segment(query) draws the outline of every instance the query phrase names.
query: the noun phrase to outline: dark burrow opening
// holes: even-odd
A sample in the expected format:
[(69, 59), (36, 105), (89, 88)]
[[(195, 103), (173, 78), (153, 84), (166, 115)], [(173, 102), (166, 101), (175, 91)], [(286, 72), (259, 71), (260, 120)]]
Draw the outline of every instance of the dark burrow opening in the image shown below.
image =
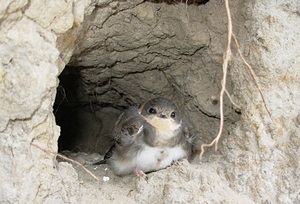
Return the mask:
[[(130, 4), (127, 9), (112, 11), (108, 13), (94, 11), (91, 15), (85, 18), (81, 32), (76, 41), (76, 47), (67, 65), (59, 77), (60, 81), (54, 106), (54, 112), (57, 124), (61, 127), (61, 133), (58, 143), (59, 151), (67, 150), (76, 151), (105, 153), (112, 143), (111, 132), (118, 117), (124, 110), (132, 105), (138, 105), (154, 97), (162, 96), (173, 100), (177, 105), (188, 122), (190, 131), (196, 138), (195, 149), (199, 149), (201, 143), (211, 141), (218, 131), (219, 119), (219, 96), (220, 87), (223, 47), (225, 47), (225, 39), (223, 34), (226, 30), (224, 16), (218, 14), (223, 5), (206, 3), (200, 6), (189, 6), (189, 17), (184, 4), (176, 4), (171, 6), (162, 3), (158, 8), (156, 4), (146, 2), (133, 6), (128, 2), (120, 2), (119, 7)], [(225, 123), (231, 124), (239, 120), (239, 116), (234, 110), (230, 102), (226, 98), (225, 103)], [(57, 40), (63, 44), (70, 36), (64, 36)], [(230, 76), (227, 89), (231, 90)]]
[(59, 77), (60, 83), (57, 89), (57, 94), (54, 106), (54, 111), (56, 122), (61, 128), (61, 136), (59, 137), (58, 144), (59, 151), (68, 150), (75, 152), (98, 152), (102, 154), (105, 153), (106, 149), (111, 145), (113, 141), (110, 134), (116, 120), (124, 107), (112, 104), (108, 102), (96, 102), (87, 99), (91, 96), (84, 96), (84, 91), (82, 88), (82, 79), (80, 75), (82, 69), (74, 67), (66, 67)]

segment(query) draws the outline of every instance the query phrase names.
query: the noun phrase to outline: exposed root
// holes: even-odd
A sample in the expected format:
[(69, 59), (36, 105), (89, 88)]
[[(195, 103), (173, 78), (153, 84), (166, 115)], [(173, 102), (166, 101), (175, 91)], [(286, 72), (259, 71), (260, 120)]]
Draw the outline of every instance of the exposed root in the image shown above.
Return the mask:
[(268, 108), (262, 91), (256, 79), (256, 76), (254, 71), (249, 63), (247, 63), (247, 62), (243, 56), (241, 51), (240, 51), (238, 42), (236, 37), (234, 33), (232, 33), (232, 36), (234, 40), (236, 47), (237, 52), (238, 50), (239, 55), (244, 63), (248, 69), (253, 80), (254, 81), (257, 88), (259, 92), (263, 102), (265, 108), (271, 121), (276, 125), (279, 126), (279, 125), (273, 118)]
[(64, 100), (68, 101), (65, 90), (60, 84), (57, 89), (58, 89), (58, 90), (61, 94), (63, 97), (59, 103), (55, 111), (54, 110), (54, 114), (55, 116), (57, 112)]
[(187, 16), (187, 20), (189, 23), (189, 19), (188, 8), (188, 0), (186, 0), (185, 2), (186, 12)]
[(227, 90), (226, 88), (225, 91), (225, 92), (228, 97), (230, 101), (234, 106), (240, 110), (241, 108), (239, 105), (234, 102), (231, 96)]
[(256, 86), (259, 91), (261, 97), (265, 108), (271, 121), (276, 125), (279, 126), (272, 117), (272, 116), (268, 108), (264, 97), (261, 89), (256, 79), (256, 76), (251, 66), (247, 62), (243, 56), (241, 51), (240, 51), (238, 42), (236, 38), (236, 37), (232, 31), (232, 23), (230, 11), (229, 4), (228, 0), (225, 0), (225, 5), (228, 22), (227, 31), (228, 32), (227, 39), (227, 44), (225, 53), (223, 59), (223, 77), (221, 82), (222, 88), (220, 92), (220, 122), (219, 131), (215, 139), (210, 143), (201, 145), (200, 160), (201, 160), (205, 150), (204, 148), (209, 147), (215, 145), (215, 151), (217, 151), (218, 147), (218, 143), (222, 134), (224, 123), (223, 97), (225, 92), (227, 94), (232, 104), (238, 107), (233, 101), (226, 89), (226, 83), (228, 64), (229, 61), (231, 56), (231, 50), (230, 46), (233, 37), (236, 47), (236, 48), (243, 62), (247, 67), (253, 80), (254, 81)]
[(31, 143), (31, 145), (47, 153), (55, 155), (58, 157), (67, 161), (75, 164), (82, 168), (82, 169), (94, 178), (95, 180), (100, 181), (100, 179), (96, 176), (80, 163), (63, 155), (44, 149), (41, 147), (35, 144)]
[(228, 0), (225, 0), (226, 14), (227, 14), (228, 22), (227, 31), (228, 33), (227, 38), (227, 42), (226, 51), (223, 58), (223, 66), (222, 64), (223, 71), (223, 75), (221, 83), (222, 87), (220, 93), (220, 122), (219, 131), (215, 139), (209, 144), (205, 144), (201, 145), (201, 149), (200, 158), (201, 160), (204, 153), (204, 148), (206, 147), (210, 147), (214, 145), (215, 145), (215, 150), (217, 150), (218, 146), (218, 142), (221, 136), (223, 130), (224, 120), (224, 114), (223, 107), (224, 99), (223, 101), (224, 94), (226, 90), (226, 81), (227, 77), (228, 63), (230, 59), (231, 55), (231, 51), (230, 47), (232, 38), (231, 39), (232, 33), (232, 24), (230, 11), (229, 7)]

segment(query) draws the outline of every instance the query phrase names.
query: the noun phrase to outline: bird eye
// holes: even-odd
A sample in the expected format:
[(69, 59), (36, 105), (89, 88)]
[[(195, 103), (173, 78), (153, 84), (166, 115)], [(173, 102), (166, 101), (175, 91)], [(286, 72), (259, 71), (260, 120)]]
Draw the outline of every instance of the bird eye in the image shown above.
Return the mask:
[(151, 114), (156, 114), (156, 110), (157, 109), (151, 108), (147, 111)]
[(175, 118), (176, 115), (175, 112), (172, 112), (171, 115), (172, 118)]

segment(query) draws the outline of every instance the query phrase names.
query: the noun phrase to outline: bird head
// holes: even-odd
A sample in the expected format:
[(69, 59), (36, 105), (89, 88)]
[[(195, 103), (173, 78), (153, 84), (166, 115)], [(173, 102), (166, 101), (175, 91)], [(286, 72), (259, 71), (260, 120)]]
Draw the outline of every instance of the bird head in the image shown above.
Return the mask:
[(143, 104), (140, 108), (140, 113), (146, 120), (148, 122), (155, 127), (165, 131), (169, 131), (178, 129), (180, 127), (181, 123), (181, 117), (177, 107), (176, 106), (173, 102), (165, 98), (164, 98), (158, 97), (160, 98), (155, 98), (148, 101)]

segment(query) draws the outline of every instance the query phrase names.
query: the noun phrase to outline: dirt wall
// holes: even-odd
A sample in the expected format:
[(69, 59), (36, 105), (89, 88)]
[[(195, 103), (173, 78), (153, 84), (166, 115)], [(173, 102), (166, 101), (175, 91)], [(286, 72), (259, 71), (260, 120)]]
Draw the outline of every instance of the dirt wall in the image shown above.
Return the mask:
[[(255, 71), (269, 108), (277, 125), (273, 124), (267, 115), (256, 87), (248, 72), (235, 51), (229, 67), (228, 90), (241, 109), (235, 108), (226, 97), (225, 104), (225, 129), (219, 152), (206, 155), (204, 164), (195, 159), (190, 165), (184, 161), (178, 166), (150, 174), (149, 182), (137, 181), (132, 175), (124, 178), (115, 177), (103, 166), (94, 172), (99, 176), (110, 176), (110, 181), (95, 182), (79, 169), (64, 162), (57, 162), (55, 155), (43, 151), (30, 144), (36, 144), (45, 149), (56, 152), (58, 148), (58, 139), (61, 134), (55, 120), (55, 98), (63, 97), (60, 86), (66, 91), (69, 104), (64, 101), (59, 107), (78, 111), (82, 123), (83, 131), (80, 136), (90, 135), (86, 150), (102, 152), (106, 145), (93, 146), (93, 140), (102, 141), (109, 136), (109, 125), (120, 112), (130, 105), (140, 103), (151, 97), (163, 95), (172, 99), (179, 105), (197, 139), (197, 146), (213, 138), (217, 130), (219, 121), (218, 104), (218, 95), (220, 88), (222, 57), (226, 42), (226, 17), (223, 1), (213, 0), (201, 5), (168, 4), (137, 1), (22, 1), (15, 0), (0, 5), (0, 54), (1, 58), (0, 73), (0, 134), (0, 183), (0, 201), (6, 203), (62, 203), (99, 202), (114, 203), (121, 199), (125, 202), (155, 202), (158, 197), (161, 203), (182, 203), (187, 200), (192, 203), (206, 202), (211, 203), (236, 203), (244, 201), (259, 203), (300, 203), (299, 190), (299, 111), (299, 58), (299, 4), (295, 1), (230, 2), (235, 32), (240, 42), (240, 48)], [(57, 77), (67, 77), (75, 74), (78, 80), (76, 86), (62, 86)], [(78, 154), (73, 156), (84, 162), (90, 159)], [(87, 141), (81, 138), (78, 143)], [(66, 84), (74, 81), (67, 79)]]

